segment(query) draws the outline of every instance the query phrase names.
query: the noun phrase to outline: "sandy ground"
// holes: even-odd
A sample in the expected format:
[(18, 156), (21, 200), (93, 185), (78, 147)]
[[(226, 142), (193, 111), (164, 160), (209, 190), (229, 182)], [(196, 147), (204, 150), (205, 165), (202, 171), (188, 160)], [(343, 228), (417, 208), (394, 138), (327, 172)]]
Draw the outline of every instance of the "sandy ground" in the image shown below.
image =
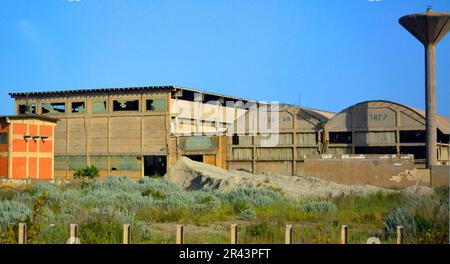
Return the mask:
[[(343, 194), (348, 194), (352, 193), (362, 195), (366, 195), (380, 191), (388, 193), (396, 191), (369, 185), (345, 185), (312, 177), (289, 176), (274, 174), (252, 174), (247, 172), (234, 170), (226, 170), (210, 165), (193, 161), (185, 157), (181, 157), (168, 171), (164, 177), (168, 180), (187, 190), (197, 190), (206, 187), (211, 187), (223, 192), (230, 191), (238, 187), (258, 187), (278, 190), (290, 197), (334, 197)], [(412, 186), (401, 191), (413, 195), (427, 195), (432, 193), (432, 189), (420, 186)]]

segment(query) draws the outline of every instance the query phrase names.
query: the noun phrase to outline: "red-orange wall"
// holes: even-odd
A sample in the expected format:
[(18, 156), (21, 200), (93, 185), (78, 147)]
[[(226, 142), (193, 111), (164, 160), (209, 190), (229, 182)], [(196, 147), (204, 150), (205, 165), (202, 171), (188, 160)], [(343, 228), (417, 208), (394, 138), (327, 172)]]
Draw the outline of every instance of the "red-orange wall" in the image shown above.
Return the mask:
[[(51, 179), (53, 176), (53, 166), (52, 162), (53, 144), (52, 140), (53, 134), (53, 127), (49, 125), (21, 124), (11, 123), (13, 133), (12, 154), (13, 152), (12, 163), (12, 178), (19, 179), (26, 178), (28, 172), (28, 178)], [(39, 138), (33, 139), (34, 136), (49, 137), (45, 139)], [(31, 137), (27, 140), (23, 137), (26, 135)]]
[[(6, 144), (4, 145), (0, 144), (0, 178), (7, 178), (8, 176), (8, 157), (6, 156), (8, 153), (8, 145)], [(5, 121), (0, 119), (0, 133), (6, 133), (8, 138), (9, 138), (8, 135), (9, 129), (8, 125)]]

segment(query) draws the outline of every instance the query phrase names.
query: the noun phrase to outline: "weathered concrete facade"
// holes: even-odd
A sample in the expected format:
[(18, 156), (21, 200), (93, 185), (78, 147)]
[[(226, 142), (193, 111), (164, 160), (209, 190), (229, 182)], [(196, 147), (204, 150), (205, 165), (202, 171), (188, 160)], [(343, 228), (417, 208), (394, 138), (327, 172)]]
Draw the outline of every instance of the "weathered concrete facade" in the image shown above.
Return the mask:
[[(369, 101), (360, 103), (343, 110), (328, 121), (324, 128), (324, 152), (330, 154), (413, 154), (417, 164), (424, 164), (426, 156), (425, 115), (424, 111), (402, 105), (392, 102), (378, 100), (380, 101)], [(449, 118), (441, 116), (437, 116), (436, 120), (437, 134), (437, 154), (438, 160), (442, 163), (448, 163), (449, 159), (449, 139), (450, 129)]]
[[(245, 113), (244, 109), (228, 107), (222, 103), (216, 104), (205, 103), (207, 99), (218, 99), (222, 102), (236, 101), (240, 99), (210, 94), (184, 88), (169, 86), (150, 87), (64, 91), (60, 92), (26, 93), (11, 94), (15, 99), (16, 112), (43, 115), (60, 119), (55, 132), (55, 178), (71, 178), (75, 170), (88, 165), (95, 165), (100, 171), (101, 176), (116, 175), (127, 175), (134, 178), (162, 173), (182, 155), (226, 168), (226, 139), (218, 134), (234, 123), (234, 119)], [(214, 111), (220, 111), (229, 115), (214, 115)], [(195, 96), (201, 96), (200, 101), (195, 101)]]
[[(111, 175), (127, 175), (134, 178), (162, 174), (177, 160), (182, 156), (224, 168), (244, 170), (255, 173), (272, 172), (287, 175), (308, 175), (316, 172), (308, 164), (317, 163), (317, 155), (333, 154), (342, 158), (334, 161), (341, 170), (333, 170), (333, 180), (345, 176), (338, 171), (346, 172), (342, 157), (348, 154), (413, 154), (416, 168), (423, 167), (425, 156), (425, 115), (423, 111), (388, 101), (371, 101), (359, 103), (344, 110), (337, 114), (308, 108), (282, 104), (276, 108), (263, 103), (173, 86), (158, 87), (146, 87), (34, 93), (18, 93), (10, 95), (16, 100), (16, 112), (36, 114), (60, 119), (55, 130), (55, 177), (61, 179), (71, 178), (75, 170), (88, 165), (94, 165), (99, 168), (103, 177)], [(441, 163), (449, 163), (449, 140), (450, 126), (448, 117), (437, 116), (438, 156)], [(366, 175), (356, 181), (349, 175), (350, 182), (343, 179), (343, 183), (357, 183), (367, 181), (372, 167), (366, 164), (360, 173)], [(389, 170), (384, 166), (385, 175), (380, 178), (374, 174), (372, 181), (381, 184), (379, 180), (398, 176), (395, 169)], [(323, 172), (318, 172), (317, 177), (329, 177)], [(386, 186), (392, 182), (388, 181), (381, 185)], [(409, 167), (403, 171), (412, 171)]]
[[(279, 106), (278, 115), (273, 115), (269, 108), (264, 118), (258, 120), (256, 130), (251, 131), (252, 123), (256, 122), (251, 117), (250, 112), (236, 121), (235, 127), (239, 128), (244, 124), (245, 129), (233, 131), (234, 136), (228, 139), (228, 165), (230, 169), (240, 169), (255, 173), (273, 172), (285, 175), (303, 175), (303, 161), (309, 155), (314, 155), (322, 153), (322, 146), (321, 142), (323, 125), (334, 115), (333, 113), (283, 104)], [(272, 134), (261, 129), (261, 123), (266, 123), (263, 127), (270, 127), (277, 122), (279, 132), (274, 138), (276, 144), (263, 144), (264, 140), (269, 141)]]

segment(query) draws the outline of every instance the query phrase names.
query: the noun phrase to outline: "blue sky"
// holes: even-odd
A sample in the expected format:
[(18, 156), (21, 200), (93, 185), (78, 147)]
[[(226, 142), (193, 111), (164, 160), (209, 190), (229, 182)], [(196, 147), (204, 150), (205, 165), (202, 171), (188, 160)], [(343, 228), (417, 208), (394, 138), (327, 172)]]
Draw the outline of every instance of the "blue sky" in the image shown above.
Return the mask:
[[(281, 0), (277, 1), (253, 0), (182, 0), (178, 1), (138, 0), (2, 0), (0, 4), (0, 114), (13, 114), (13, 101), (6, 93), (15, 92), (160, 85), (176, 85), (251, 99), (298, 104), (300, 96), (300, 105), (337, 112), (360, 101), (379, 99), (390, 100), (424, 109), (424, 51), (420, 43), (398, 24), (398, 18), (406, 14), (425, 11), (429, 4), (436, 11), (450, 11), (450, 0), (383, 0), (379, 1), (359, 0)], [(437, 49), (438, 112), (450, 117), (450, 36), (446, 36)]]

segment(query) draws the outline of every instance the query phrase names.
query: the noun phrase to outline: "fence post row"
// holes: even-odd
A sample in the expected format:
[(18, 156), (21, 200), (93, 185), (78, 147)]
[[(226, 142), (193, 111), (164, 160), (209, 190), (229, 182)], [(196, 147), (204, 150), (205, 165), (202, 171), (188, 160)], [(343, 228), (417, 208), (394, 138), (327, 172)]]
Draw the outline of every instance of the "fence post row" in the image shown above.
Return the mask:
[(177, 225), (176, 234), (176, 244), (184, 244), (184, 226), (182, 225)]
[(18, 244), (26, 244), (27, 240), (27, 227), (26, 223), (19, 223), (18, 238)]
[[(18, 244), (27, 244), (27, 227), (26, 223), (19, 223), (18, 238)], [(123, 244), (131, 244), (131, 224), (123, 224)], [(230, 229), (230, 240), (231, 244), (238, 244), (238, 224), (231, 224)], [(176, 244), (184, 244), (184, 225), (176, 225)], [(294, 234), (292, 225), (286, 225), (285, 232), (285, 244), (293, 244), (293, 240)], [(340, 240), (340, 244), (348, 244), (348, 225), (342, 225), (341, 228)], [(404, 244), (404, 226), (398, 225), (396, 229), (397, 237), (397, 244)], [(74, 239), (78, 237), (78, 224), (70, 224), (70, 239)]]
[(286, 225), (285, 234), (285, 244), (292, 244), (293, 242), (293, 229), (292, 225)]
[(131, 225), (129, 224), (124, 224), (123, 227), (123, 244), (130, 244), (131, 242)]

